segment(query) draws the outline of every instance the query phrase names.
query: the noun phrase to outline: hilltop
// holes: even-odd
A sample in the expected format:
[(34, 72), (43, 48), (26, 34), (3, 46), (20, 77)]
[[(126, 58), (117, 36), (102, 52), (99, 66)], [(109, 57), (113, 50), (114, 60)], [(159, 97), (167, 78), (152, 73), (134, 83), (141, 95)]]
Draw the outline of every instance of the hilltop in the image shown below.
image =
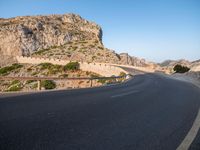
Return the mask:
[(171, 71), (172, 73), (173, 71), (174, 66), (178, 64), (184, 66), (186, 66), (190, 68), (190, 71), (196, 72), (200, 71), (200, 60), (193, 61), (189, 61), (184, 59), (179, 59), (181, 60), (167, 60), (159, 64), (160, 66), (166, 69)]

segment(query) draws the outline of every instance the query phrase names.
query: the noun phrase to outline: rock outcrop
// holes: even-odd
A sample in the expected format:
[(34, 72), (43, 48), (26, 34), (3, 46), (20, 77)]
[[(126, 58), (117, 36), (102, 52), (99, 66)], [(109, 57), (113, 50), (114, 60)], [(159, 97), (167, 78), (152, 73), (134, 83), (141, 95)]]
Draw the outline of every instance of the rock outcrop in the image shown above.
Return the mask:
[(96, 40), (101, 43), (102, 37), (102, 32), (101, 28), (97, 24), (93, 23), (81, 18), (80, 16), (72, 14), (68, 14), (64, 15), (60, 15), (40, 16), (33, 16), (19, 17), (7, 19), (0, 19), (0, 51), (1, 55), (7, 55), (12, 56), (21, 55), (28, 56), (33, 53), (39, 50), (49, 48), (53, 46), (59, 46), (71, 41), (92, 40)]

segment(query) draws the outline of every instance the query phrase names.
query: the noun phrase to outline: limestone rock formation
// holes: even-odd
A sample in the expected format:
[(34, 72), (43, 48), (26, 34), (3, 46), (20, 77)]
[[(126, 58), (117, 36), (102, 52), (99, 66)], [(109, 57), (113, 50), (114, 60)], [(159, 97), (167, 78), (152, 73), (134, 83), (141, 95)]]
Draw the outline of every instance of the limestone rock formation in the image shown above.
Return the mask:
[(102, 30), (100, 26), (92, 22), (90, 22), (82, 18), (78, 15), (72, 14), (66, 14), (62, 15), (36, 16), (15, 17), (15, 18), (6, 19), (0, 18), (0, 66), (11, 63), (15, 63), (15, 56), (27, 56), (42, 57), (68, 60), (77, 61), (109, 63), (129, 65), (146, 67), (148, 64), (144, 59), (140, 59), (135, 57), (132, 57), (127, 54), (119, 54), (115, 53), (115, 51), (105, 48), (102, 43)]
[(100, 27), (94, 23), (89, 22), (77, 15), (71, 14), (64, 15), (60, 15), (40, 16), (33, 16), (19, 17), (7, 19), (0, 19), (0, 51), (1, 55), (7, 55), (11, 56), (22, 55), (28, 56), (34, 52), (39, 50), (48, 48), (54, 46), (59, 46), (64, 44), (70, 41), (80, 40), (98, 40), (101, 44), (102, 35), (102, 31)]

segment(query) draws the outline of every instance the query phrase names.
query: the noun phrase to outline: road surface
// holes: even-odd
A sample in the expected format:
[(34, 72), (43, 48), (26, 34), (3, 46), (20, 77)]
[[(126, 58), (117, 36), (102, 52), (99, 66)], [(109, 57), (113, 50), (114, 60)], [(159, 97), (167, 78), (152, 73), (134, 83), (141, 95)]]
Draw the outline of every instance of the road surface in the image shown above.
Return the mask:
[[(90, 89), (84, 89), (68, 91), (57, 91), (7, 97), (0, 97), (0, 149), (3, 150), (149, 150), (175, 150), (182, 142), (191, 128), (199, 110), (200, 106), (200, 90), (192, 84), (187, 83), (171, 79), (161, 75), (155, 74), (144, 74), (135, 76), (132, 80), (122, 84)], [(199, 140), (199, 134), (189, 149), (200, 149)]]

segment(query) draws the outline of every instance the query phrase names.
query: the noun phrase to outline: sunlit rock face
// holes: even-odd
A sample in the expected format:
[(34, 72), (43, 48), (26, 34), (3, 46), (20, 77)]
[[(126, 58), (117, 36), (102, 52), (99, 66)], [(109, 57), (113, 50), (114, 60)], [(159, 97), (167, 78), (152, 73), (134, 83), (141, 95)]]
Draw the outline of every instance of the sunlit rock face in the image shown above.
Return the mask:
[[(82, 18), (78, 15), (72, 14), (65, 14), (63, 15), (35, 16), (30, 16), (18, 17), (6, 19), (0, 18), (0, 66), (3, 66), (17, 62), (16, 61), (16, 56), (27, 56), (48, 58), (57, 59), (61, 59), (73, 61), (86, 62), (94, 62), (107, 63), (128, 65), (139, 66), (144, 66), (146, 67), (148, 63), (144, 59), (140, 59), (136, 57), (132, 57), (125, 53), (120, 54), (114, 53), (116, 51), (105, 48), (102, 42), (102, 30), (100, 26), (95, 23), (86, 20)], [(49, 51), (40, 52), (44, 50), (48, 50)]]
[(22, 55), (27, 56), (38, 50), (49, 48), (53, 46), (59, 46), (71, 41), (82, 40), (96, 40), (102, 43), (102, 31), (100, 27), (96, 24), (88, 21), (75, 14), (67, 14), (63, 15), (59, 15), (39, 16), (31, 16), (19, 17), (7, 19), (0, 19), (0, 51), (1, 55), (7, 55), (11, 56)]

